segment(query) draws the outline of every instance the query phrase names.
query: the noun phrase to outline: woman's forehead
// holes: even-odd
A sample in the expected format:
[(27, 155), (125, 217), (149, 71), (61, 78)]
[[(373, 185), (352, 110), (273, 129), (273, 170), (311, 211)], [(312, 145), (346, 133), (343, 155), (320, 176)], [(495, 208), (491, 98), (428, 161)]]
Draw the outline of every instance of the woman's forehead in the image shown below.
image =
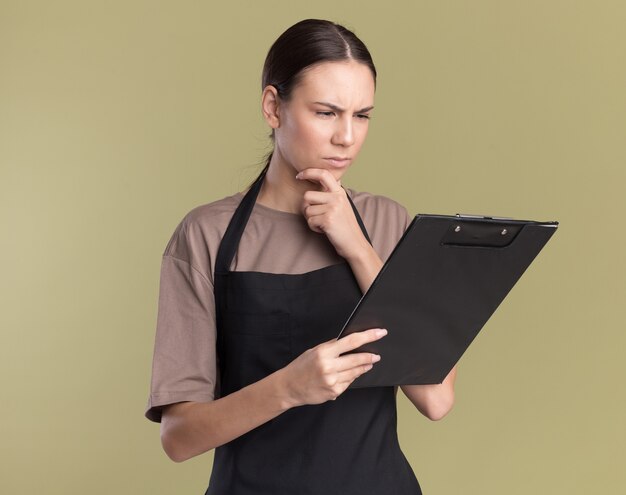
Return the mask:
[(349, 104), (353, 102), (358, 105), (366, 106), (373, 105), (373, 100), (375, 89), (374, 81), (371, 71), (367, 65), (351, 60), (350, 61), (324, 62), (313, 66), (304, 70), (298, 86), (294, 90), (300, 97), (313, 101), (331, 101), (338, 105), (342, 103)]

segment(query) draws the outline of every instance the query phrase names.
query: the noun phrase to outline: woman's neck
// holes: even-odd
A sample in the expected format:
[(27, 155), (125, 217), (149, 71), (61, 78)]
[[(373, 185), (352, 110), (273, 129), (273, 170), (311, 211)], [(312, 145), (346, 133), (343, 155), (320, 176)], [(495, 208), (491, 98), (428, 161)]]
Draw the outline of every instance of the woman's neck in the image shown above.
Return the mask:
[(304, 193), (309, 190), (319, 191), (323, 190), (321, 184), (312, 182), (307, 180), (300, 180), (295, 178), (297, 171), (293, 167), (282, 160), (275, 153), (272, 157), (269, 168), (265, 175), (261, 189), (257, 198), (257, 202), (264, 206), (277, 210), (302, 214), (302, 205)]

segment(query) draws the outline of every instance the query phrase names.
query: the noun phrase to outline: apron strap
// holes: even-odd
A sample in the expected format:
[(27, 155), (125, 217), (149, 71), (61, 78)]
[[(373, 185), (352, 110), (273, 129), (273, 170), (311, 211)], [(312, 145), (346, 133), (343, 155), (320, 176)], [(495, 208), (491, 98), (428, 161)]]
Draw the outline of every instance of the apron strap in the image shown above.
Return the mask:
[(358, 223), (365, 237), (370, 245), (372, 245), (372, 242), (369, 237), (368, 233), (356, 208), (352, 200), (346, 190), (346, 196), (347, 196), (352, 208)]
[[(267, 172), (266, 168), (254, 182), (237, 207), (223, 237), (218, 250), (215, 268), (215, 274), (227, 274), (230, 270), (230, 266), (236, 252), (238, 245), (255, 203), (261, 188), (262, 182)], [(367, 241), (372, 245), (371, 241), (361, 218), (352, 200), (344, 188), (349, 201), (358, 223)]]
[(257, 197), (261, 188), (262, 181), (268, 170), (264, 170), (254, 182), (237, 207), (223, 237), (218, 250), (215, 267), (215, 274), (227, 274), (230, 270), (230, 266), (239, 242), (251, 213)]

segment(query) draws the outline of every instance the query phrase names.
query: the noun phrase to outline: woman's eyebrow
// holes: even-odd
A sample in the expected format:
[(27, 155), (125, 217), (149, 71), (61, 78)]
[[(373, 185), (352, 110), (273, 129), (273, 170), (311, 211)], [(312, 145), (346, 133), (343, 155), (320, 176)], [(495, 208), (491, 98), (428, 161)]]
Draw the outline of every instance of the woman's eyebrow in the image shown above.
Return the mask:
[[(343, 112), (345, 110), (333, 104), (326, 102), (316, 101), (312, 103), (320, 104), (326, 106), (327, 106), (332, 109), (339, 112)], [(370, 110), (374, 108), (373, 104), (372, 106), (366, 107), (357, 111), (357, 113), (365, 112)]]

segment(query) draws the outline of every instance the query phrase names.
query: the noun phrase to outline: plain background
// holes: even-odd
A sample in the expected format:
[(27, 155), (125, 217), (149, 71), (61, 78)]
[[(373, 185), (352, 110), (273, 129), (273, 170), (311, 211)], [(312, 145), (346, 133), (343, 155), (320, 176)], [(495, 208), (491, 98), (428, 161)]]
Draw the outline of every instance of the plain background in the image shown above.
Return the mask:
[(309, 17), (330, 19), (353, 29), (370, 48), (379, 73), (374, 113), (365, 147), (342, 182), (350, 187), (392, 197), (413, 213), (471, 213), (560, 222), (559, 230), (510, 293), (459, 363), (455, 408), (441, 422), (430, 422), (399, 393), (399, 437), (425, 494), (563, 494), (616, 493), (625, 483), (624, 365), (625, 335), (624, 193), (626, 154), (626, 6), (621, 1), (503, 1), (335, 2), (233, 2), (229, 5), (194, 1), (4, 2), (0, 4), (0, 201), (1, 240), (0, 313), (0, 492), (9, 494), (204, 494), (211, 469), (212, 451), (177, 465), (160, 450), (159, 426), (142, 417), (149, 390), (161, 254), (178, 221), (192, 208), (242, 190), (257, 174), (271, 141), (260, 111), (261, 67), (270, 44), (291, 24)]

